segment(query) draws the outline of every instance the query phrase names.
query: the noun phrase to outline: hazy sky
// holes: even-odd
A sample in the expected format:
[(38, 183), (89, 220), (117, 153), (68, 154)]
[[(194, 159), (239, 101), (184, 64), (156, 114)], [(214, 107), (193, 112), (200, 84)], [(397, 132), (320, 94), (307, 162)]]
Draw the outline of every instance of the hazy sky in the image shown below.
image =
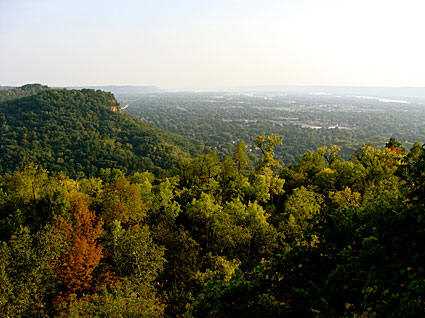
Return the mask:
[(0, 0), (0, 85), (18, 85), (31, 82), (38, 82), (54, 86), (86, 84), (138, 84), (157, 85), (166, 88), (209, 88), (266, 85), (332, 85), (425, 86), (425, 0), (291, 0), (118, 0)]

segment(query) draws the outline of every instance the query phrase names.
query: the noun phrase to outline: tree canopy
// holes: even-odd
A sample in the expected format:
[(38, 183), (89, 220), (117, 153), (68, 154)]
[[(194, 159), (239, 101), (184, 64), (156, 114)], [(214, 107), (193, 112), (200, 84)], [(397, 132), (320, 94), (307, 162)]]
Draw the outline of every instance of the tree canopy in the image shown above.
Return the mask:
[(414, 317), (425, 316), (424, 222), (425, 192), (425, 145), (416, 143), (409, 151), (393, 138), (384, 147), (364, 146), (355, 151), (350, 159), (343, 158), (339, 146), (323, 146), (307, 152), (289, 166), (278, 159), (275, 152), (284, 137), (273, 135), (259, 135), (255, 145), (261, 156), (253, 158), (244, 142), (235, 145), (233, 153), (223, 156), (207, 149), (194, 155), (184, 152), (155, 129), (109, 108), (116, 103), (112, 95), (89, 90), (73, 91), (44, 89), (36, 94), (0, 103), (2, 122), (0, 192), (0, 316), (117, 317)]

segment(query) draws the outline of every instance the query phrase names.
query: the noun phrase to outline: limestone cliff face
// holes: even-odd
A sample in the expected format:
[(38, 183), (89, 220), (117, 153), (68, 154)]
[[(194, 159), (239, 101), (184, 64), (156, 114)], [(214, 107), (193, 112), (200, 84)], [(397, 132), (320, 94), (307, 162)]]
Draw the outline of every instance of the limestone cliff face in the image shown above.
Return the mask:
[(112, 96), (110, 100), (110, 110), (113, 112), (118, 112), (120, 110), (120, 106), (119, 104), (113, 95)]

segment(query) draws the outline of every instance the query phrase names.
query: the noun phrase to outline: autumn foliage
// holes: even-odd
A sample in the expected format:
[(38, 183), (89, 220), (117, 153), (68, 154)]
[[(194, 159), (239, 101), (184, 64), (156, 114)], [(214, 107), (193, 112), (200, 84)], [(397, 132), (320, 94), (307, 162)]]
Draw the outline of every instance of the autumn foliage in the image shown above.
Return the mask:
[(102, 257), (102, 248), (97, 241), (102, 232), (102, 222), (96, 216), (94, 212), (90, 211), (86, 197), (81, 194), (76, 194), (71, 200), (71, 221), (67, 221), (61, 220), (62, 223), (61, 228), (67, 232), (63, 233), (70, 243), (66, 251), (60, 258), (56, 266), (55, 271), (59, 279), (62, 281), (65, 295), (81, 292), (90, 288), (92, 280), (92, 275), (93, 271), (99, 263)]
[(400, 147), (395, 139), (380, 149), (366, 144), (348, 160), (341, 157), (339, 146), (324, 146), (307, 153), (294, 165), (285, 165), (274, 156), (274, 148), (281, 139), (274, 137), (259, 137), (256, 143), (264, 157), (252, 162), (245, 146), (239, 144), (235, 153), (222, 159), (215, 153), (203, 153), (184, 164), (177, 176), (155, 176), (147, 171), (127, 176), (118, 170), (110, 170), (95, 178), (73, 180), (65, 176), (51, 176), (46, 171), (28, 167), (9, 175), (0, 175), (0, 317), (425, 317), (425, 247), (425, 217), (425, 145), (416, 144), (410, 151), (395, 153), (391, 147)]

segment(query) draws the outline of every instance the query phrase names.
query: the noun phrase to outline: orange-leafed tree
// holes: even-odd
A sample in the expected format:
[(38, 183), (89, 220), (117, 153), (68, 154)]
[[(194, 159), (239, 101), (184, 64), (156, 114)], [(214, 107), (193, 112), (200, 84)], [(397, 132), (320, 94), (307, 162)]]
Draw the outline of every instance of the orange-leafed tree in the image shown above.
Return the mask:
[(71, 218), (69, 221), (61, 220), (56, 224), (64, 231), (64, 237), (69, 243), (61, 257), (59, 259), (55, 267), (57, 275), (64, 287), (64, 296), (74, 293), (78, 293), (90, 289), (92, 281), (92, 277), (93, 271), (99, 263), (102, 257), (102, 247), (97, 241), (102, 232), (102, 223), (97, 217), (94, 212), (89, 209), (87, 198), (80, 193), (72, 194), (71, 203)]

